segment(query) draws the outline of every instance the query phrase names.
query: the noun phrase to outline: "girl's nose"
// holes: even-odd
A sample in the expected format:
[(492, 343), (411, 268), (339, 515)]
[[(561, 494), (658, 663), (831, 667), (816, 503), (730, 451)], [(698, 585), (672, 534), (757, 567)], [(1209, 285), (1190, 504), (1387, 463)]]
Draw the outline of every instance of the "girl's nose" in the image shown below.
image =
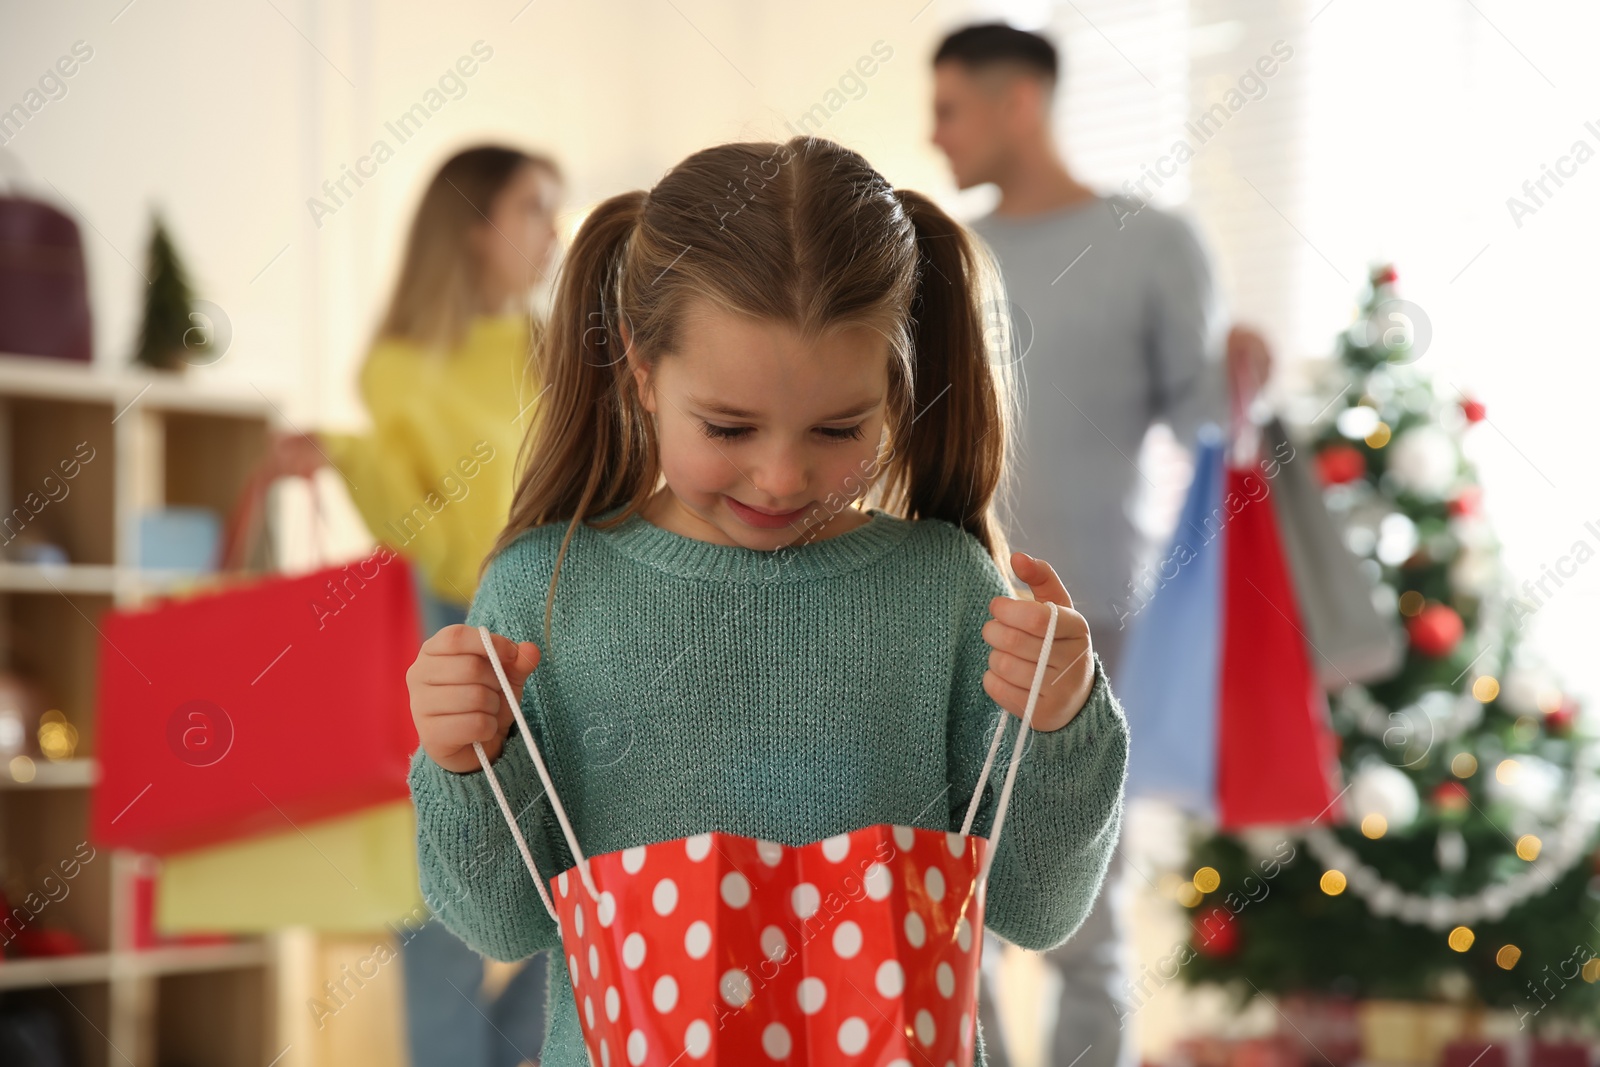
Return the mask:
[(792, 502), (805, 490), (809, 480), (809, 464), (801, 449), (781, 448), (768, 458), (753, 479), (761, 491), (767, 494), (779, 505)]

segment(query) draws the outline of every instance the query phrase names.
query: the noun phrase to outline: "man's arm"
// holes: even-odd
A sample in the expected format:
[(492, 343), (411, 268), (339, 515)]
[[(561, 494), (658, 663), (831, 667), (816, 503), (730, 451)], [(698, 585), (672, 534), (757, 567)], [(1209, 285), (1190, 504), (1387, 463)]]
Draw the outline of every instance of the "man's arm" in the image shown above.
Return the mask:
[(1207, 247), (1194, 224), (1182, 216), (1171, 214), (1159, 217), (1164, 226), (1153, 227), (1147, 296), (1145, 352), (1149, 378), (1149, 399), (1151, 419), (1166, 422), (1183, 446), (1193, 448), (1199, 427), (1207, 422), (1226, 423), (1229, 409), (1225, 363), (1224, 318)]

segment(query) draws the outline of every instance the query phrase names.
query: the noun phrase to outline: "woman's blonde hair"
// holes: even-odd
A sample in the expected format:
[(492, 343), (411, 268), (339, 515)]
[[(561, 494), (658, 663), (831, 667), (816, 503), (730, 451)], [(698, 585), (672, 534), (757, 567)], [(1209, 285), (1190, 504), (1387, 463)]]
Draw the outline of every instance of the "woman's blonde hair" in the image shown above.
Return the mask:
[(886, 512), (908, 519), (942, 518), (973, 534), (1007, 574), (1006, 541), (993, 510), (1011, 432), (1008, 358), (989, 359), (982, 310), (996, 286), (994, 266), (958, 223), (920, 193), (894, 189), (861, 155), (826, 139), (798, 136), (785, 143), (732, 143), (700, 150), (669, 171), (651, 190), (621, 193), (599, 204), (582, 224), (558, 276), (547, 338), (538, 355), (546, 391), (522, 448), (509, 520), (482, 567), (524, 530), (551, 523), (568, 523), (547, 594), (544, 633), (548, 643), (556, 579), (577, 524), (621, 505), (618, 516), (591, 525), (606, 528), (639, 513), (660, 480), (657, 443), (625, 355), (619, 325), (626, 321), (633, 354), (647, 369), (679, 346), (686, 305), (706, 299), (723, 311), (787, 324), (809, 339), (843, 325), (875, 328), (890, 340), (889, 452), (872, 492)]
[(441, 167), (430, 182), (413, 217), (397, 282), (374, 340), (406, 340), (433, 351), (453, 351), (462, 341), (472, 318), (478, 316), (483, 267), (470, 242), (471, 230), (487, 221), (495, 200), (525, 165), (537, 166), (560, 182), (562, 172), (551, 157), (496, 145), (482, 145), (458, 152)]

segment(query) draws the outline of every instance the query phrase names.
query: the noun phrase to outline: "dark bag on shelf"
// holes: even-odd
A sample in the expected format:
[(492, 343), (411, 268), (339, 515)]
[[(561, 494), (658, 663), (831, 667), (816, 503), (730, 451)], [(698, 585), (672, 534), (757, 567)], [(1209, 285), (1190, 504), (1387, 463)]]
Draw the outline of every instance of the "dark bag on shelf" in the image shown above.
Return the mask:
[(0, 353), (49, 357), (87, 363), (92, 359), (92, 338), (85, 263), (79, 228), (71, 217), (49, 204), (8, 191), (0, 197)]

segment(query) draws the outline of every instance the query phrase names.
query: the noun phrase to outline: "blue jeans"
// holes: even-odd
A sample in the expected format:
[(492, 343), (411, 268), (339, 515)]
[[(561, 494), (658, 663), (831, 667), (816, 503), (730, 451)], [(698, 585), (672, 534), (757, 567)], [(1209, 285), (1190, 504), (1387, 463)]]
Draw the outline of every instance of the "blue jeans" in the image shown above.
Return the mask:
[[(401, 950), (411, 1067), (514, 1067), (525, 1062), (537, 1062), (542, 1050), (548, 994), (547, 952), (531, 957), (495, 999), (486, 999), (480, 991), (484, 975), (484, 960), (433, 917), (404, 941)], [(466, 608), (434, 596), (417, 574), (418, 599), (424, 636), (430, 636), (443, 626), (465, 622)]]

